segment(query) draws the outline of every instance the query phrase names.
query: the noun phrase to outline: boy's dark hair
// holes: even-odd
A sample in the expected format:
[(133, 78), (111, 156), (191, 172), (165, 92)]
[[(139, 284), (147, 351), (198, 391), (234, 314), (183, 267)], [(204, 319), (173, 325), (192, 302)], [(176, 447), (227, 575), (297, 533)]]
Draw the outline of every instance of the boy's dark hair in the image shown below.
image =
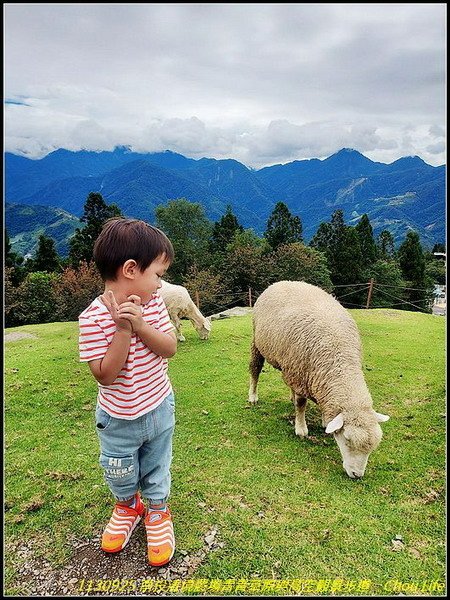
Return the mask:
[(135, 219), (128, 219), (121, 217), (114, 217), (106, 221), (101, 232), (94, 245), (93, 254), (94, 260), (101, 276), (104, 281), (108, 280), (112, 281), (116, 280), (118, 269), (129, 259), (135, 260), (139, 269), (143, 271), (159, 256), (164, 255), (169, 263), (173, 263), (174, 253), (172, 244), (165, 234), (159, 229), (141, 220)]

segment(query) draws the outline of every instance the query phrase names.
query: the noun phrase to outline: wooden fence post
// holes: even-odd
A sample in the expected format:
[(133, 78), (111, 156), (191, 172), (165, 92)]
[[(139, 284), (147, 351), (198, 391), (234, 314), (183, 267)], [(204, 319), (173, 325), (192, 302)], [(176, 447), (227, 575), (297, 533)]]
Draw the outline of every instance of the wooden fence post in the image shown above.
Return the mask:
[(370, 307), (370, 303), (372, 295), (373, 290), (374, 278), (371, 278), (369, 284), (367, 301), (366, 305), (366, 309), (368, 309)]
[(250, 286), (249, 289), (249, 307), (252, 307), (252, 292)]

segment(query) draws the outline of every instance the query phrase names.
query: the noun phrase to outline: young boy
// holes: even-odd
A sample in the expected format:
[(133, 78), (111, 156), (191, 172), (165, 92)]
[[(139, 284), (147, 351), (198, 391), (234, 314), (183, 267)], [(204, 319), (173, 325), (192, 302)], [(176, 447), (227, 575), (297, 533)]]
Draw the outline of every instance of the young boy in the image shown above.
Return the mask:
[[(164, 303), (158, 292), (162, 277), (174, 258), (173, 245), (162, 231), (140, 220), (113, 218), (106, 222), (94, 246), (94, 260), (105, 284), (104, 293), (93, 301), (79, 316), (80, 336), (80, 360), (86, 362), (99, 385), (96, 412), (96, 428), (100, 443), (100, 461), (106, 481), (116, 501), (112, 516), (103, 533), (101, 547), (106, 552), (117, 552), (123, 549), (140, 520), (145, 517), (149, 562), (153, 567), (165, 564), (173, 557), (175, 546), (172, 518), (166, 502), (169, 495), (171, 478), (170, 471), (175, 404), (172, 388), (167, 372), (167, 359), (176, 354), (177, 340)], [(147, 510), (139, 493), (139, 489), (149, 505)]]

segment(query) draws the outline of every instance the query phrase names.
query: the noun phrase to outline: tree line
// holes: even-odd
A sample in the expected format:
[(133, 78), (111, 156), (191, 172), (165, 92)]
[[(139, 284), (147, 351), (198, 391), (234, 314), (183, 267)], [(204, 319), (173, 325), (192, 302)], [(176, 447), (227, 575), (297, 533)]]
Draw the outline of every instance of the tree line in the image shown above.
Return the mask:
[[(263, 236), (241, 226), (230, 205), (216, 223), (208, 219), (201, 204), (178, 198), (156, 208), (154, 224), (165, 232), (174, 245), (175, 259), (166, 276), (167, 280), (184, 286), (200, 300), (201, 309), (205, 315), (229, 305), (241, 304), (251, 288), (255, 297), (270, 284), (280, 280), (303, 280), (318, 286), (342, 299), (342, 305), (350, 307), (363, 305), (368, 291), (361, 285), (373, 278), (380, 287), (375, 287), (371, 300), (371, 307), (386, 306), (388, 301), (382, 287), (392, 290), (394, 298), (401, 299), (396, 308), (429, 312), (434, 284), (445, 284), (445, 263), (435, 259), (433, 252), (446, 251), (441, 243), (430, 252), (423, 249), (417, 232), (409, 230), (403, 243), (396, 249), (391, 232), (384, 229), (376, 239), (366, 213), (355, 226), (345, 225), (343, 210), (334, 211), (329, 222), (321, 223), (309, 244), (304, 243), (301, 218), (292, 214), (284, 202), (277, 203), (268, 219)], [(69, 242), (68, 258), (58, 256), (53, 238), (41, 234), (35, 255), (27, 260), (13, 251), (6, 231), (5, 239), (5, 326), (76, 320), (81, 311), (103, 290), (103, 285), (92, 258), (94, 244), (106, 220), (123, 214), (115, 204), (108, 205), (100, 193), (93, 192), (88, 195), (81, 220), (85, 225), (77, 229)]]

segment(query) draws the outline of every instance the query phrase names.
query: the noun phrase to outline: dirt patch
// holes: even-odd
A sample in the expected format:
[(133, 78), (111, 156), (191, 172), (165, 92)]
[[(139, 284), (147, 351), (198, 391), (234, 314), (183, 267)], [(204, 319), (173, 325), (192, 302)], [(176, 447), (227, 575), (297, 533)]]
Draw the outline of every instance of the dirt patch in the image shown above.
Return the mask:
[(190, 555), (182, 550), (176, 550), (172, 560), (166, 567), (154, 568), (147, 563), (147, 551), (145, 530), (139, 527), (124, 550), (116, 554), (107, 554), (100, 550), (100, 536), (83, 540), (74, 538), (71, 542), (74, 549), (73, 553), (67, 564), (57, 570), (45, 559), (36, 557), (31, 544), (26, 545), (22, 543), (13, 548), (7, 548), (8, 553), (13, 553), (18, 557), (17, 579), (10, 587), (20, 590), (20, 595), (29, 596), (94, 596), (98, 595), (129, 596), (140, 596), (171, 595), (170, 590), (171, 582), (174, 587), (187, 579), (192, 579), (192, 575), (205, 559), (209, 553), (223, 547), (225, 543), (217, 541), (217, 528), (213, 527), (203, 538), (204, 547)]
[(252, 313), (253, 309), (249, 307), (235, 307), (230, 309), (225, 310), (211, 316), (211, 320), (215, 320), (237, 316), (244, 316), (248, 314)]
[(4, 339), (5, 342), (15, 341), (26, 338), (37, 339), (36, 335), (24, 332), (13, 332), (5, 334)]

